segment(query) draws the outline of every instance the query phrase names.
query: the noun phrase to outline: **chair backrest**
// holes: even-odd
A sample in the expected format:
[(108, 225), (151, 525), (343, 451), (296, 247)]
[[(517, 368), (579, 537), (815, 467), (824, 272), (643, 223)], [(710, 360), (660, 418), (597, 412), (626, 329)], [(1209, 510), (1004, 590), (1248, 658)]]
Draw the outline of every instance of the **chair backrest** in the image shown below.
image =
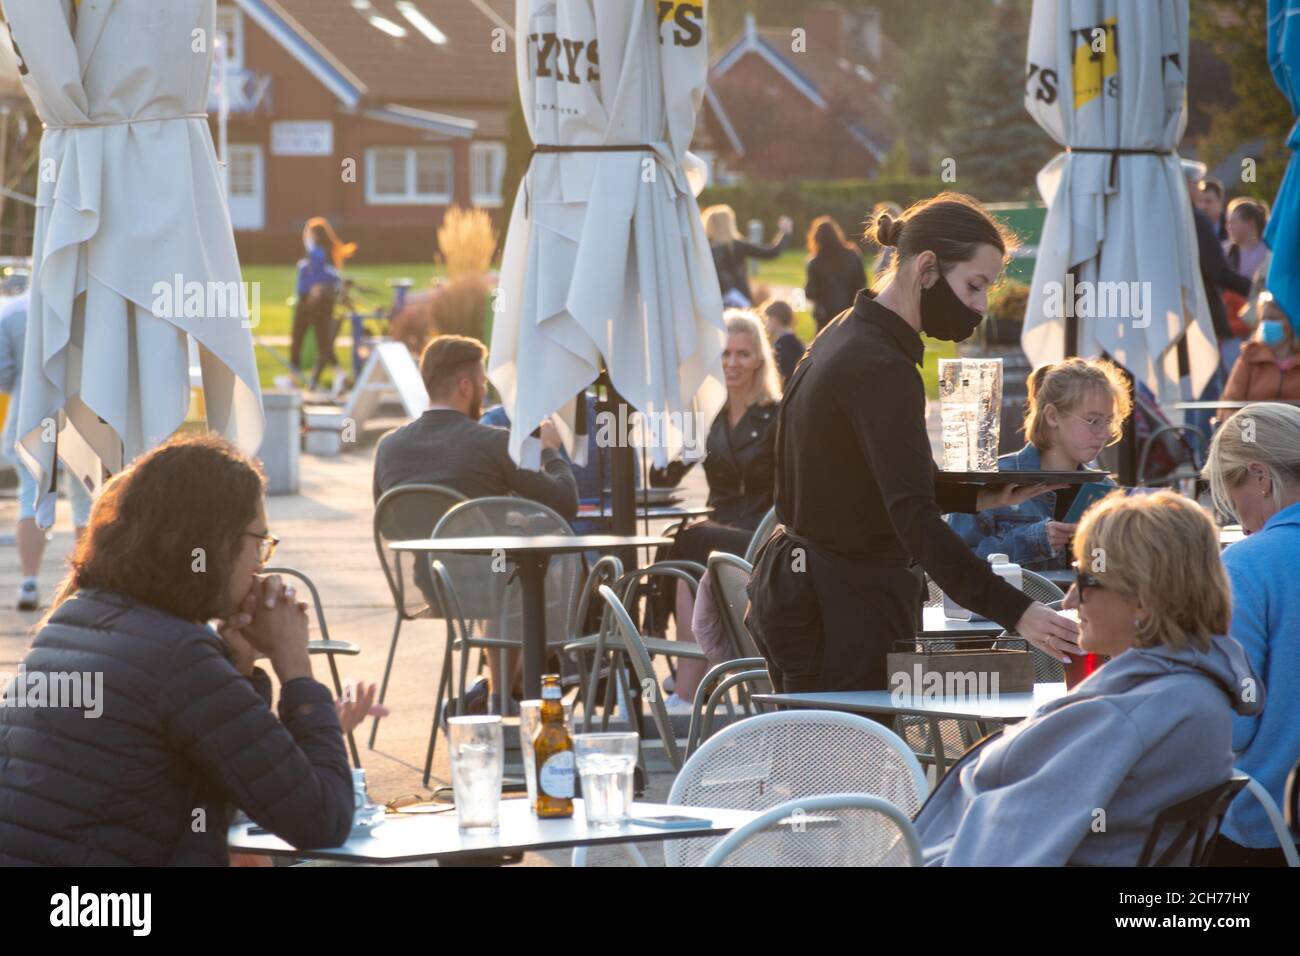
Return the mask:
[(1022, 590), (1032, 599), (1038, 602), (1049, 605), (1062, 600), (1065, 596), (1064, 591), (1054, 583), (1040, 574), (1027, 569), (1022, 569)]
[(887, 800), (864, 794), (847, 793), (805, 797), (781, 804), (722, 838), (700, 865), (707, 866), (855, 867), (920, 866), (922, 855), (919, 839), (909, 817)]
[[(1165, 867), (1179, 865), (1198, 867), (1207, 865), (1224, 816), (1230, 803), (1239, 791), (1245, 787), (1249, 778), (1234, 774), (1230, 779), (1188, 799), (1167, 807), (1158, 814), (1141, 852), (1137, 867)], [(1169, 828), (1176, 831), (1157, 857), (1157, 849)], [(1186, 853), (1190, 842), (1190, 854)]]
[(752, 565), (737, 556), (715, 551), (708, 557), (708, 567), (717, 605), (723, 610), (727, 631), (731, 640), (733, 656), (737, 658), (763, 657), (744, 621), (748, 600), (746, 589), (752, 570)]
[(265, 567), (261, 573), (268, 575), (277, 575), (296, 579), (305, 585), (311, 597), (317, 625), (318, 637), (319, 641), (329, 641), (330, 639), (322, 602), (319, 592), (314, 583), (305, 573), (297, 569), (285, 566)]
[(778, 523), (775, 507), (771, 507), (763, 518), (754, 533), (743, 557), (746, 562), (752, 567), (756, 559), (758, 551), (774, 531)]
[[(803, 710), (762, 714), (731, 724), (704, 742), (677, 775), (667, 803), (685, 807), (694, 806), (763, 811), (795, 798), (840, 793), (871, 794), (889, 801), (910, 817), (918, 811), (928, 790), (923, 770), (913, 753), (899, 737), (880, 724), (860, 716), (835, 712)], [(698, 865), (717, 842), (717, 838), (695, 838), (671, 841), (664, 849), (668, 865)]]
[(1274, 801), (1267, 789), (1254, 778), (1240, 770), (1234, 769), (1234, 777), (1241, 777), (1245, 779), (1245, 790), (1243, 795), (1259, 802), (1274, 830), (1288, 867), (1300, 867), (1300, 856), (1296, 844), (1300, 837), (1290, 829), (1290, 825), (1284, 816), (1283, 812)]
[(448, 487), (432, 484), (410, 484), (393, 487), (383, 494), (376, 504), (373, 522), (373, 533), (376, 550), (397, 610), (401, 616), (408, 619), (435, 605), (431, 600), (432, 590), (426, 557), (412, 552), (397, 553), (389, 551), (388, 542), (430, 537), (436, 524), (450, 508), (466, 500), (465, 496)]
[[(600, 585), (615, 585), (624, 575), (623, 565), (620, 559), (612, 555), (604, 555), (597, 560), (588, 571), (586, 579), (581, 589), (571, 627), (570, 638), (576, 640), (592, 632), (600, 624), (590, 625), (589, 619), (593, 616), (595, 608), (604, 608), (598, 590)], [(599, 617), (604, 617), (603, 609)]]
[[(682, 767), (682, 759), (665, 701), (666, 695), (654, 671), (652, 662), (638, 629), (617, 593), (607, 585), (599, 585), (599, 592), (623, 642), (625, 653), (632, 667), (643, 700), (648, 698), (649, 707), (667, 757), (675, 771)], [(646, 694), (644, 690), (654, 688), (654, 693)], [(638, 688), (632, 688), (633, 692), (637, 692)]]
[(1284, 790), (1284, 810), (1285, 820), (1290, 830), (1300, 836), (1300, 762), (1296, 763), (1287, 777)]
[[(522, 637), (522, 588), (518, 579), (507, 584), (508, 574), (497, 558), (491, 555), (463, 555), (437, 552), (436, 558), (445, 566), (467, 619), (496, 622), (499, 637)], [(463, 537), (573, 535), (571, 527), (560, 515), (546, 505), (525, 498), (497, 496), (468, 499), (448, 510), (434, 528), (432, 537)], [(555, 555), (549, 563), (545, 585), (547, 617), (546, 628), (548, 643), (563, 643), (569, 640), (571, 618), (575, 609), (580, 582), (581, 554)]]

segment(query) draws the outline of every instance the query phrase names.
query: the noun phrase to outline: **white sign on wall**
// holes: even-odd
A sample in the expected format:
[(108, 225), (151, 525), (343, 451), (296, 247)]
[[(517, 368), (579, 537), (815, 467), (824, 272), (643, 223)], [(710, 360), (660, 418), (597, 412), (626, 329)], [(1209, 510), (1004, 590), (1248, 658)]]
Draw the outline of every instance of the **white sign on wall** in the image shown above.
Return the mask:
[(332, 156), (334, 151), (334, 131), (332, 121), (282, 121), (273, 123), (271, 127), (271, 151), (273, 156)]

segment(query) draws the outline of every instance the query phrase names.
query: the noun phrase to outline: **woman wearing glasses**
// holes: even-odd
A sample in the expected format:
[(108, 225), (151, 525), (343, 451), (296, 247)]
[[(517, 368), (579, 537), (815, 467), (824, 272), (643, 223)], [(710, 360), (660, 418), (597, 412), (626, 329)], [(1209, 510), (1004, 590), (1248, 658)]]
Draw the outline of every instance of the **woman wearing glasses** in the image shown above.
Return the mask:
[[(349, 835), (355, 798), (342, 734), (359, 723), (373, 701), (373, 687), (362, 690), (359, 701), (336, 705), (329, 690), (311, 676), (306, 608), (278, 578), (259, 574), (275, 548), (263, 505), (263, 478), (251, 461), (219, 437), (176, 438), (148, 453), (112, 480), (95, 503), (88, 529), (70, 558), (71, 571), (0, 706), (0, 865), (225, 865), (228, 810), (236, 806), (269, 831), (298, 846), (336, 846)], [(271, 681), (253, 662), (266, 656), (280, 683), (279, 721), (270, 709)]]
[[(1075, 553), (1089, 556), (1064, 604), (1079, 611), (1081, 649), (1112, 658), (1071, 691), (968, 752), (946, 775), (915, 819), (928, 865), (1025, 866), (1135, 866), (1158, 812), (1226, 782), (1233, 771), (1233, 714), (1255, 715), (1264, 707), (1264, 691), (1240, 644), (1227, 636), (1231, 593), (1219, 556), (1218, 529), (1202, 507), (1174, 492), (1131, 497), (1114, 492), (1085, 513), (1073, 542)], [(1155, 850), (1158, 856), (1177, 835), (1177, 827), (1167, 829)]]
[[(1067, 471), (1086, 467), (1107, 446), (1119, 440), (1132, 406), (1128, 388), (1121, 371), (1109, 361), (1072, 358), (1036, 369), (1029, 378), (1024, 431), (1029, 441), (1022, 450), (999, 458), (998, 471), (1052, 470)], [(1077, 526), (1056, 520), (1058, 494), (1049, 492), (1020, 503), (988, 509), (974, 514), (947, 514), (946, 521), (982, 559), (997, 553), (1007, 554), (1012, 561), (1033, 571), (1066, 569), (1070, 561), (1067, 546)]]

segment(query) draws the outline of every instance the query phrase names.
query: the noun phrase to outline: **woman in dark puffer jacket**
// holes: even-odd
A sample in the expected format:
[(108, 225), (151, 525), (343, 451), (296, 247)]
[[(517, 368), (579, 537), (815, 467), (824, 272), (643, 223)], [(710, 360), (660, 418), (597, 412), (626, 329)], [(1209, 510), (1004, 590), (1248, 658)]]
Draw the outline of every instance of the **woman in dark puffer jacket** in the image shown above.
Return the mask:
[[(235, 807), (297, 847), (339, 845), (349, 834), (353, 811), (352, 783), (342, 732), (360, 721), (370, 706), (374, 688), (363, 689), (357, 702), (336, 706), (328, 689), (311, 677), (306, 608), (278, 578), (259, 575), (276, 542), (267, 527), (261, 475), (252, 463), (224, 440), (212, 436), (172, 440), (144, 456), (110, 482), (94, 506), (89, 529), (71, 559), (72, 571), (0, 706), (0, 865), (226, 865), (229, 811)], [(270, 710), (271, 679), (252, 663), (264, 654), (281, 682), (279, 721)], [(33, 691), (43, 683), (51, 690), (41, 707)], [(81, 700), (65, 692), (79, 686)]]

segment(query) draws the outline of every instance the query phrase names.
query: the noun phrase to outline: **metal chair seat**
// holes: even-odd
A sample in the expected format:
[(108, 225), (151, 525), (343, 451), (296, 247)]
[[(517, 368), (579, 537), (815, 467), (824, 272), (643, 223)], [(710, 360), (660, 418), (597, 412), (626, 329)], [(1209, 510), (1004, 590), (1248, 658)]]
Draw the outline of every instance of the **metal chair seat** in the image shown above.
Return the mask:
[(308, 643), (308, 654), (341, 654), (351, 656), (359, 655), (362, 649), (357, 645), (349, 642), (337, 640), (315, 640)]
[[(659, 638), (642, 635), (642, 643), (651, 656), (667, 656), (690, 659), (707, 660), (707, 656), (698, 643)], [(565, 643), (564, 650), (568, 652), (579, 651), (590, 651), (597, 646), (600, 635), (593, 634)], [(621, 633), (615, 631), (605, 635), (604, 644), (606, 649), (622, 649), (624, 645)]]

